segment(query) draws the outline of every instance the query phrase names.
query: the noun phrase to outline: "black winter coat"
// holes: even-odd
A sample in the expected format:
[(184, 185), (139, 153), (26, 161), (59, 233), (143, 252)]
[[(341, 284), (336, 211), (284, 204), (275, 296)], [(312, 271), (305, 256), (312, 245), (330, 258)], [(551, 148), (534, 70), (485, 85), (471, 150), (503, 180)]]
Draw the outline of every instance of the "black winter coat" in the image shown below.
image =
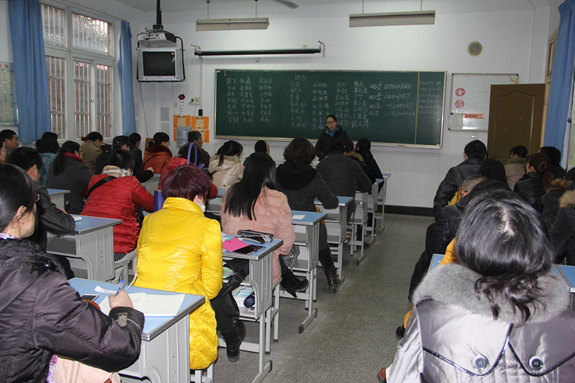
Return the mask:
[(352, 197), (353, 199), (348, 208), (348, 215), (347, 217), (348, 223), (356, 207), (355, 200), (355, 191), (366, 192), (371, 192), (371, 181), (361, 168), (358, 162), (346, 156), (341, 152), (332, 152), (318, 164), (316, 169), (330, 189), (336, 196), (343, 196)]
[(447, 205), (454, 196), (460, 186), (461, 187), (466, 178), (476, 174), (483, 163), (484, 159), (474, 158), (465, 161), (454, 167), (450, 168), (445, 177), (438, 187), (434, 200), (433, 212), (435, 217), (437, 217), (443, 207)]
[(575, 190), (567, 190), (560, 199), (560, 208), (555, 221), (550, 231), (550, 235), (555, 249), (556, 259), (556, 263), (562, 263), (565, 259), (567, 265), (575, 266)]
[(541, 197), (545, 194), (545, 191), (542, 184), (544, 173), (536, 172), (530, 172), (523, 177), (515, 184), (514, 191), (516, 193), (538, 211), (541, 213), (543, 212), (543, 206), (541, 201)]
[(466, 196), (459, 201), (454, 205), (444, 207), (436, 219), (437, 225), (434, 231), (431, 252), (434, 254), (445, 254), (448, 244), (454, 239), (463, 215), (463, 212), (469, 200)]
[(54, 173), (54, 162), (50, 165), (45, 187), (55, 189), (70, 190), (70, 193), (64, 195), (65, 203), (67, 207), (66, 211), (71, 214), (81, 214), (83, 207), (82, 194), (86, 192), (91, 178), (93, 174), (85, 163), (69, 157), (64, 157), (64, 161), (63, 172), (56, 176)]
[(38, 182), (34, 182), (35, 190), (39, 197), (38, 201), (36, 203), (38, 224), (34, 232), (30, 237), (26, 238), (38, 244), (42, 249), (46, 249), (47, 236), (47, 232), (59, 235), (71, 232), (75, 226), (75, 222), (73, 217), (60, 210), (56, 205), (52, 203), (50, 197), (46, 188)]
[[(309, 165), (287, 161), (283, 164), (278, 166), (277, 171), (278, 190), (287, 195), (289, 207), (293, 210), (316, 212), (315, 199), (317, 198), (326, 209), (333, 209), (337, 208), (339, 202), (337, 196), (332, 192), (318, 172)], [(319, 237), (319, 251), (328, 247), (327, 236), (327, 230), (325, 225), (320, 224)]]
[(557, 178), (552, 181), (548, 187), (546, 194), (541, 197), (541, 201), (543, 209), (542, 212), (543, 217), (548, 229), (552, 227), (554, 223), (560, 207), (560, 199), (565, 192), (570, 182), (568, 180), (561, 178)]
[(340, 125), (336, 125), (336, 131), (333, 137), (326, 131), (330, 130), (326, 127), (324, 131), (320, 135), (316, 143), (315, 148), (317, 156), (320, 160), (324, 158), (329, 147), (331, 143), (339, 142), (345, 139), (349, 139), (347, 134)]
[[(55, 354), (71, 358), (107, 371), (118, 371), (131, 365), (139, 357), (144, 316), (141, 312), (126, 307), (116, 307), (106, 316), (89, 303), (82, 301), (77, 291), (68, 284), (58, 263), (49, 255), (43, 252), (38, 245), (27, 240), (9, 239), (0, 239), (0, 382), (45, 382), (51, 357)], [(122, 323), (123, 327), (116, 322), (120, 315), (127, 316), (127, 324)]]

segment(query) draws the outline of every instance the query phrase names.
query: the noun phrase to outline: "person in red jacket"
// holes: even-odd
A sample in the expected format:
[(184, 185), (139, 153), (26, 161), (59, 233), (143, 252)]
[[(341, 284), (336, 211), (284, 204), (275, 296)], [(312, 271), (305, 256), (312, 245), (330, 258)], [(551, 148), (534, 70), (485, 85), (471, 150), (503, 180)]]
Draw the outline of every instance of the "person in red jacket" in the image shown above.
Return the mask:
[(88, 198), (81, 215), (106, 218), (121, 219), (123, 223), (113, 227), (115, 261), (120, 260), (124, 255), (133, 251), (136, 247), (141, 225), (137, 222), (137, 210), (138, 206), (149, 212), (153, 212), (153, 197), (139, 182), (132, 174), (135, 163), (134, 156), (127, 150), (119, 149), (113, 151), (110, 156), (110, 164), (104, 168), (102, 174), (93, 176), (90, 181)]
[[(194, 164), (196, 159), (194, 149), (192, 146), (192, 151), (190, 155), (190, 160), (188, 164), (188, 151), (191, 144), (189, 143), (180, 148), (177, 156), (171, 158), (161, 171), (161, 177), (160, 177), (158, 189), (162, 188), (163, 181), (168, 173), (173, 170), (179, 166), (184, 165), (189, 165), (194, 166)], [(212, 199), (216, 197), (218, 193), (218, 187), (210, 181), (210, 185), (207, 197), (207, 199)], [(198, 166), (202, 165), (200, 160)]]
[(173, 155), (169, 147), (169, 135), (163, 132), (158, 132), (153, 135), (153, 140), (145, 150), (144, 155), (143, 169), (153, 168), (155, 174), (160, 174), (164, 167)]

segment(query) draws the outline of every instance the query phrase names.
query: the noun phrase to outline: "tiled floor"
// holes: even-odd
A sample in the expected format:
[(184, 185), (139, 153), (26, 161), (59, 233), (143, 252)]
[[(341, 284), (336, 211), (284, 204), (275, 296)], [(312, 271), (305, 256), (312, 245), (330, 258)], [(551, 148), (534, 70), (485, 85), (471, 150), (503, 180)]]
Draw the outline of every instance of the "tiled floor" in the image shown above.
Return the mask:
[[(410, 306), (407, 295), (411, 274), (416, 261), (424, 248), (425, 233), (427, 226), (433, 222), (433, 218), (386, 214), (385, 219), (386, 229), (369, 249), (365, 260), (357, 267), (354, 257), (344, 256), (344, 274), (346, 279), (338, 294), (334, 295), (328, 291), (324, 273), (320, 269), (318, 274), (317, 317), (302, 334), (298, 334), (298, 326), (307, 314), (302, 301), (281, 298), (280, 309), (279, 342), (272, 343), (271, 352), (268, 356), (273, 362), (273, 369), (263, 382), (311, 382), (315, 383), (354, 382), (377, 382), (376, 374), (380, 367), (389, 365), (393, 359), (397, 342), (394, 329), (402, 323), (403, 317)], [(236, 383), (251, 382), (258, 369), (258, 354), (242, 352), (239, 362), (231, 363), (227, 360), (225, 349), (221, 348), (214, 369), (214, 383)], [(258, 329), (256, 323), (247, 323), (247, 340), (256, 342)]]

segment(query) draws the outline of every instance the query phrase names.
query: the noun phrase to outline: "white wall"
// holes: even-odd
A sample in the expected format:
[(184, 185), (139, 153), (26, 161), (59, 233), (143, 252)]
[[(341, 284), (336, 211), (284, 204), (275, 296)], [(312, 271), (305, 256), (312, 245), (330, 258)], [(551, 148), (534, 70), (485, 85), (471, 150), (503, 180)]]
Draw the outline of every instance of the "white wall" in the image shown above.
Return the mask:
[[(263, 1), (258, 10), (259, 17), (270, 17), (270, 27), (264, 31), (228, 31), (195, 32), (195, 18), (206, 18), (206, 11), (196, 12), (163, 13), (164, 28), (183, 38), (186, 50), (186, 81), (182, 83), (134, 83), (134, 94), (138, 114), (139, 132), (145, 137), (151, 137), (154, 132), (161, 130), (171, 133), (171, 123), (160, 121), (160, 108), (168, 108), (170, 117), (174, 114), (174, 103), (179, 101), (177, 96), (182, 93), (189, 97), (201, 96), (204, 115), (210, 117), (213, 132), (214, 102), (214, 72), (215, 68), (254, 69), (286, 69), (409, 70), (447, 71), (447, 75), (443, 145), (440, 149), (406, 149), (391, 147), (374, 147), (373, 152), (383, 172), (393, 173), (388, 186), (388, 204), (408, 206), (431, 207), (436, 188), (450, 166), (462, 162), (465, 143), (477, 138), (487, 143), (487, 133), (453, 132), (448, 130), (451, 78), (451, 73), (519, 73), (520, 83), (534, 83), (543, 82), (547, 37), (558, 27), (559, 19), (557, 8), (561, 0), (546, 0), (553, 5), (494, 12), (463, 13), (438, 3), (435, 25), (359, 28), (348, 28), (348, 14), (362, 12), (358, 4), (341, 4), (325, 7), (301, 5), (294, 11)], [(303, 45), (319, 47), (318, 39), (326, 43), (326, 57), (320, 55), (291, 57), (203, 58), (203, 89), (200, 89), (200, 69), (202, 60), (193, 55), (193, 48), (189, 44), (199, 45), (205, 50), (231, 50), (297, 48)], [(143, 13), (110, 0), (93, 1), (77, 0), (81, 4), (102, 9), (106, 12), (128, 20), (132, 27), (133, 47), (136, 48), (136, 34), (155, 24), (155, 12)], [(237, 17), (253, 17), (253, 10), (249, 9), (245, 13), (210, 10), (210, 18)], [(467, 52), (467, 44), (476, 40), (483, 44), (483, 54), (473, 58)], [(282, 160), (284, 142), (269, 142), (274, 160)], [(0, 2), (0, 31), (7, 32), (7, 2)], [(0, 47), (0, 60), (11, 61), (10, 49), (4, 43)], [(205, 147), (212, 155), (224, 140), (213, 140)], [(254, 140), (241, 141), (245, 148), (244, 157), (252, 152)], [(196, 115), (197, 106), (187, 106), (183, 113)], [(375, 9), (378, 5), (371, 4), (367, 12), (394, 11), (389, 9)], [(378, 8), (400, 5), (387, 2)]]
[[(214, 120), (214, 69), (292, 69), (414, 70), (447, 71), (447, 79), (443, 146), (439, 149), (410, 149), (390, 147), (374, 147), (373, 152), (383, 172), (393, 173), (388, 186), (388, 204), (408, 206), (431, 207), (436, 188), (448, 169), (463, 160), (463, 148), (466, 143), (477, 138), (487, 143), (487, 133), (453, 132), (448, 130), (451, 78), (451, 73), (519, 73), (520, 83), (543, 82), (546, 45), (550, 26), (549, 7), (514, 11), (461, 13), (437, 12), (435, 25), (361, 28), (348, 28), (348, 14), (362, 12), (354, 5), (338, 5), (330, 7), (327, 15), (325, 7), (302, 6), (292, 13), (273, 14), (272, 8), (257, 14), (270, 17), (270, 25), (267, 31), (227, 31), (195, 32), (195, 18), (206, 18), (205, 12), (169, 14), (163, 13), (163, 23), (166, 29), (182, 37), (187, 47), (186, 56), (187, 80), (183, 83), (157, 85), (158, 94), (156, 107), (170, 107), (171, 112), (179, 94), (183, 93), (188, 97), (201, 95), (204, 114)], [(305, 44), (311, 47), (319, 46), (317, 39), (326, 44), (326, 58), (319, 55), (295, 57), (231, 57), (203, 59), (203, 90), (199, 86), (201, 60), (193, 56), (193, 49), (189, 44), (199, 45), (205, 50), (231, 50), (297, 48)], [(484, 48), (481, 56), (473, 57), (467, 53), (467, 45), (473, 41), (480, 41)], [(285, 142), (270, 142), (274, 160), (281, 160)], [(224, 140), (213, 140), (206, 147), (212, 155)], [(252, 152), (254, 140), (241, 141), (245, 148), (244, 157)], [(230, 16), (210, 12), (210, 18)], [(184, 113), (194, 114), (197, 108), (189, 107)], [(235, 15), (232, 17), (250, 17), (251, 15)]]

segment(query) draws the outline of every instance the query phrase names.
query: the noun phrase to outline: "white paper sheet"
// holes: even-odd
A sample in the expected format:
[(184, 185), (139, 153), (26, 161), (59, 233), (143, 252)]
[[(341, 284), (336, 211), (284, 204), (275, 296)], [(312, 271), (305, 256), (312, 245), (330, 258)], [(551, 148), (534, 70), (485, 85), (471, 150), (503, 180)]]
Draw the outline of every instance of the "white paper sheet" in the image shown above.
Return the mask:
[[(157, 295), (141, 293), (134, 293), (129, 295), (132, 301), (134, 309), (142, 312), (147, 316), (175, 316), (179, 311), (184, 299), (184, 294), (166, 295)], [(109, 314), (110, 308), (108, 299), (104, 299), (100, 305), (101, 311), (107, 315)]]

